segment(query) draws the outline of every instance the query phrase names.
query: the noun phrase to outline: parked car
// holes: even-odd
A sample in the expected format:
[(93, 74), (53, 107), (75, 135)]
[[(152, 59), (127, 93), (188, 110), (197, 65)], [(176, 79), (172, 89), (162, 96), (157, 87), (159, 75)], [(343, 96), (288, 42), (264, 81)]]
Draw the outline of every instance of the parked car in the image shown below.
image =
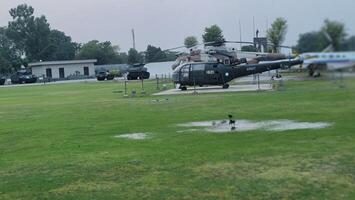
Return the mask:
[(97, 80), (100, 81), (109, 80), (113, 80), (115, 76), (112, 74), (108, 72), (102, 71), (103, 72), (99, 72), (96, 76)]

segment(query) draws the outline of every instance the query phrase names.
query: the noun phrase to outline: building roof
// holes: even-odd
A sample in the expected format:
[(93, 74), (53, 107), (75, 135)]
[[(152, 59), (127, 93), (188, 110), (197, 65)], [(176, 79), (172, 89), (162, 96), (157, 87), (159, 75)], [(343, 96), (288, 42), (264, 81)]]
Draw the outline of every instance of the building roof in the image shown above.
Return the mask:
[(122, 68), (128, 67), (131, 65), (127, 64), (106, 64), (104, 65), (95, 65), (96, 68), (100, 68), (100, 67), (104, 68), (108, 67), (109, 69), (110, 67), (117, 68), (115, 67)]
[(95, 59), (90, 59), (88, 60), (74, 60), (58, 61), (53, 61), (41, 62), (29, 63), (28, 66), (31, 67), (47, 66), (54, 65), (64, 65), (77, 64), (81, 64), (94, 63), (98, 61)]

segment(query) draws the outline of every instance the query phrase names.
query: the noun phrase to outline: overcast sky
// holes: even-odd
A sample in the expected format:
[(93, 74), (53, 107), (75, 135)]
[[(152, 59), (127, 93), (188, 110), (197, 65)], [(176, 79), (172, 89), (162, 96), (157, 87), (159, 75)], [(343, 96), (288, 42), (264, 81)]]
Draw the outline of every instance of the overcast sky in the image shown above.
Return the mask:
[(10, 18), (8, 10), (22, 3), (27, 3), (35, 8), (35, 15), (45, 15), (52, 28), (63, 31), (75, 41), (84, 42), (94, 39), (102, 41), (109, 41), (120, 46), (122, 51), (127, 51), (132, 45), (131, 29), (134, 28), (136, 33), (137, 50), (144, 50), (148, 44), (159, 46), (164, 49), (182, 45), (185, 37), (191, 35), (197, 36), (200, 40), (205, 26), (216, 24), (222, 27), (226, 40), (239, 40), (239, 34), (238, 21), (241, 20), (242, 30), (242, 37), (244, 41), (251, 41), (253, 36), (253, 15), (255, 19), (256, 28), (260, 30), (261, 35), (265, 35), (267, 22), (271, 23), (275, 18), (280, 17), (287, 19), (289, 26), (285, 45), (294, 45), (300, 33), (319, 29), (326, 18), (340, 21), (345, 23), (349, 34), (355, 34), (355, 0), (350, 0), (0, 0), (0, 26), (6, 26)]

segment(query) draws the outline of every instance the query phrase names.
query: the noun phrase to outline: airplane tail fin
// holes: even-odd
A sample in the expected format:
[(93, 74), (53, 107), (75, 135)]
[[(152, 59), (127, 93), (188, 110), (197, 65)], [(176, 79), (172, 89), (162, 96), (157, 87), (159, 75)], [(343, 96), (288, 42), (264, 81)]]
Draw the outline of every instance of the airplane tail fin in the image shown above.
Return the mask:
[(323, 33), (326, 39), (328, 40), (329, 44), (326, 48), (322, 51), (323, 53), (330, 52), (334, 51), (333, 41), (329, 34), (330, 33), (328, 33), (325, 31), (323, 31)]

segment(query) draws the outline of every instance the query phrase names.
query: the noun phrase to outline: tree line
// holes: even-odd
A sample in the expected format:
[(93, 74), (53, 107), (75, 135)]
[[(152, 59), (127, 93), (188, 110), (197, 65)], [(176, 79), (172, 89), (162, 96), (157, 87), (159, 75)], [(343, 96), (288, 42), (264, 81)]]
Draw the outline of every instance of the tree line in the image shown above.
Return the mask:
[[(8, 22), (8, 26), (4, 27), (0, 27), (0, 73), (10, 73), (16, 70), (22, 65), (27, 66), (29, 62), (81, 59), (98, 59), (97, 64), (114, 64), (127, 63), (129, 64), (155, 62), (172, 61), (176, 59), (177, 52), (165, 50), (149, 44), (144, 52), (139, 52), (133, 48), (127, 52), (120, 52), (119, 46), (113, 44), (109, 41), (101, 42), (97, 40), (93, 40), (83, 44), (72, 41), (72, 38), (61, 31), (51, 28), (45, 16), (34, 17), (34, 8), (26, 4), (21, 4), (9, 11), (12, 20)], [(355, 36), (348, 37), (345, 25), (341, 22), (325, 20), (323, 27), (319, 30), (301, 34), (295, 48), (299, 53), (306, 52), (313, 52), (322, 51), (332, 43), (333, 51), (346, 51), (355, 50)], [(281, 18), (277, 18), (272, 24), (267, 33), (268, 42), (272, 44), (268, 51), (273, 52), (279, 52), (281, 46), (284, 42), (288, 27), (286, 19)], [(221, 45), (225, 40), (222, 29), (217, 25), (213, 25), (205, 28), (202, 38), (204, 46), (213, 45)], [(191, 48), (199, 44), (197, 37), (193, 36), (187, 36), (184, 41), (184, 47)], [(242, 46), (242, 51), (257, 51), (253, 45)]]
[[(333, 47), (327, 50), (334, 51), (355, 51), (355, 36), (348, 36), (345, 24), (337, 21), (326, 19), (322, 27), (318, 30), (300, 34), (296, 46), (291, 47), (296, 53), (313, 52), (320, 52), (324, 50), (328, 47)], [(281, 46), (285, 40), (288, 27), (287, 21), (282, 18), (278, 18), (271, 24), (271, 28), (267, 30), (266, 36), (269, 44), (269, 49), (266, 51), (276, 53), (280, 52)], [(203, 37), (202, 35), (203, 43), (216, 42), (216, 45), (219, 45), (224, 39), (223, 33), (220, 27), (215, 25), (206, 28)], [(198, 44), (197, 37), (193, 36), (185, 37), (185, 41), (184, 43), (187, 48), (190, 48)], [(245, 45), (241, 47), (241, 51), (256, 52), (257, 50), (254, 45)]]
[(345, 24), (337, 21), (333, 21), (326, 19), (324, 23), (320, 30), (313, 31), (306, 33), (300, 35), (296, 49), (300, 52), (315, 52), (322, 51), (330, 45), (333, 46), (331, 50), (336, 51), (355, 51), (355, 36), (348, 36), (348, 33), (346, 32), (346, 28)]
[(101, 42), (97, 40), (93, 40), (83, 44), (78, 43), (73, 41), (71, 37), (67, 35), (63, 32), (52, 28), (44, 15), (38, 17), (34, 16), (34, 8), (26, 4), (22, 4), (8, 11), (12, 19), (6, 27), (0, 27), (0, 74), (12, 73), (23, 65), (26, 66), (31, 62), (82, 59), (98, 59), (96, 64), (100, 65), (105, 64), (118, 64), (125, 63), (132, 64), (142, 62), (154, 62), (171, 61), (176, 59), (176, 52), (166, 51), (161, 50), (161, 48), (150, 45), (148, 45), (146, 52), (138, 52), (134, 49), (130, 49), (128, 53), (124, 52), (120, 52), (119, 46), (113, 44), (109, 41)]

